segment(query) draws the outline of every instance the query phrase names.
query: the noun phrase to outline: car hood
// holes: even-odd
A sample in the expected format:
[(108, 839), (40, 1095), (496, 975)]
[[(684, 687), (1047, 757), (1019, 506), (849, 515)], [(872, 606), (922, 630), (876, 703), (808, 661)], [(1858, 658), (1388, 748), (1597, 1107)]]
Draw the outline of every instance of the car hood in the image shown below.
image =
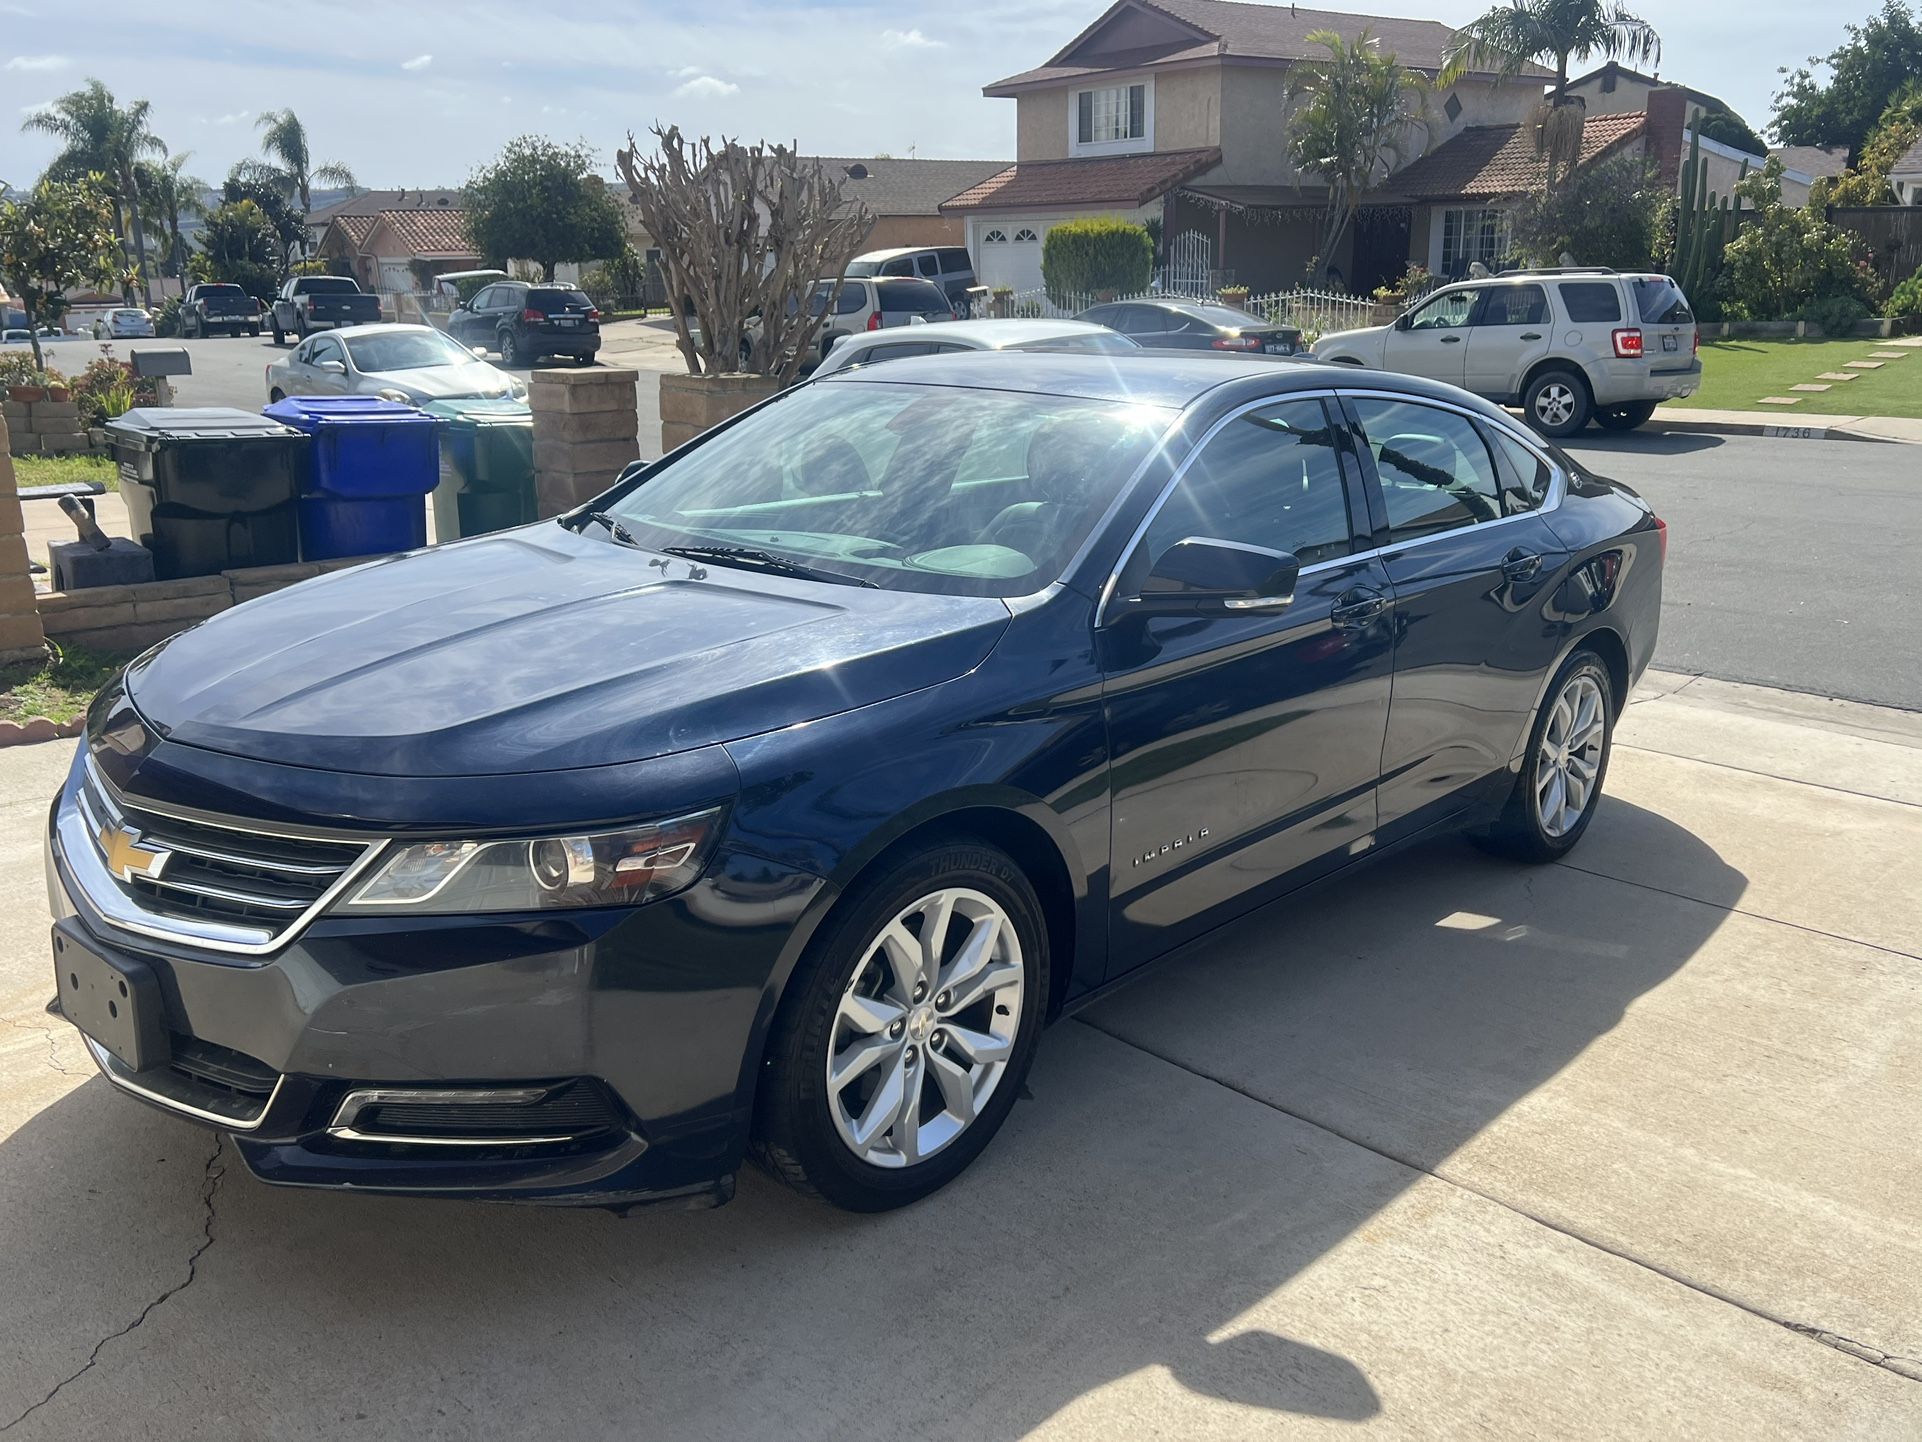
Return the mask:
[(1009, 622), (1010, 610), (998, 599), (929, 595), (791, 579), (665, 557), (574, 532), (550, 522), (338, 572), (248, 603), (174, 638), (129, 668), (129, 696), (148, 723), (169, 741), (268, 761), (347, 772), (403, 776), (488, 775), (633, 762), (810, 721), (949, 680), (982, 663)]
[(1366, 327), (1325, 334), (1318, 338), (1311, 348), (1311, 354), (1319, 359), (1344, 354), (1367, 360), (1375, 359), (1383, 353), (1386, 338), (1392, 331), (1393, 327)]
[(387, 372), (361, 371), (362, 379), (378, 386), (406, 391), (422, 399), (447, 399), (481, 397), (505, 397), (511, 393), (510, 377), (492, 366), (478, 363), (423, 367)]

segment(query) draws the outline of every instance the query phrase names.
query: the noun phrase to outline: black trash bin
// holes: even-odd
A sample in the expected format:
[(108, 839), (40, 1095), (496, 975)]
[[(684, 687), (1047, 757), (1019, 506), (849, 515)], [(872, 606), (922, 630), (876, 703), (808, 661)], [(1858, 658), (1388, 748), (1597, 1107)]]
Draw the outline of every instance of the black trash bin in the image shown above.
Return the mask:
[(290, 563), (300, 559), (295, 496), (309, 438), (301, 432), (254, 413), (231, 408), (136, 408), (109, 422), (105, 428), (116, 459), (132, 536), (153, 553), (157, 579), (216, 574), (227, 569)]

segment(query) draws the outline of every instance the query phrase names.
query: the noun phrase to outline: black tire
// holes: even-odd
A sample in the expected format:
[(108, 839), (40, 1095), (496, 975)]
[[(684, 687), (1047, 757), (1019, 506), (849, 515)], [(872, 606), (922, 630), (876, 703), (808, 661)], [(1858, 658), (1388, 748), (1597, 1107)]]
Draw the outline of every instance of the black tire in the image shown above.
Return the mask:
[(187, 339), (198, 338), (194, 322), (190, 319), (181, 321), (181, 339)]
[(1579, 433), (1588, 423), (1594, 408), (1586, 380), (1575, 370), (1556, 368), (1542, 371), (1530, 379), (1521, 400), (1525, 421), (1541, 435), (1559, 439)]
[(248, 327), (248, 332), (249, 336), (257, 338), (261, 335), (261, 328), (257, 325)]
[(274, 345), (283, 347), (286, 343), (286, 334), (280, 325), (277, 323), (272, 326), (272, 338)]
[[(906, 852), (858, 883), (812, 943), (791, 979), (763, 1058), (752, 1137), (753, 1158), (769, 1173), (803, 1193), (851, 1211), (876, 1212), (909, 1205), (949, 1183), (975, 1159), (1001, 1127), (1021, 1090), (1037, 1046), (1048, 994), (1049, 957), (1046, 925), (1032, 885), (1008, 855), (984, 843), (957, 839)], [(975, 1119), (943, 1146), (915, 1164), (887, 1167), (865, 1161), (842, 1139), (831, 1116), (826, 1074), (837, 1009), (875, 938), (898, 914), (932, 892), (945, 887), (965, 887), (993, 900), (1011, 920), (1023, 961), (1021, 1013), (1005, 1070)]]
[(515, 367), (522, 365), (525, 359), (511, 329), (504, 329), (499, 332), (497, 348), (501, 358), (502, 366)]
[(294, 325), (294, 334), (303, 341), (308, 335), (308, 326), (304, 316), (297, 313)]
[[(1595, 652), (1580, 648), (1567, 659), (1548, 688), (1532, 729), (1519, 776), (1498, 820), (1474, 838), (1486, 849), (1510, 859), (1532, 863), (1552, 862), (1566, 855), (1579, 842), (1595, 815), (1605, 784), (1615, 722), (1621, 702), (1615, 696), (1609, 670)], [(1592, 780), (1578, 820), (1557, 831), (1544, 823), (1537, 790), (1544, 739), (1561, 698), (1578, 676), (1598, 687), (1601, 701), (1601, 737)]]
[(1601, 428), (1613, 431), (1628, 431), (1639, 427), (1651, 419), (1658, 404), (1651, 401), (1599, 408), (1595, 411), (1594, 419)]
[(286, 398), (285, 393), (277, 387), (270, 390), (270, 404), (278, 403)]

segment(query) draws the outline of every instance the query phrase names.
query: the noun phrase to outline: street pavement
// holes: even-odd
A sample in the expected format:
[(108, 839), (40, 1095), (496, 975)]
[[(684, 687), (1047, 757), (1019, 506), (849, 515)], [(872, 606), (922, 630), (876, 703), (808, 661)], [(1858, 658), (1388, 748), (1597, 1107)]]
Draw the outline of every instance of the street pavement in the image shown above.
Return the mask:
[(213, 1137), (129, 1101), (94, 1075), (71, 1030), (40, 1011), (49, 990), (39, 856), (45, 802), (70, 754), (59, 743), (0, 752), (0, 1426), (12, 1437), (461, 1438), (1548, 1437), (1912, 1438), (1922, 1434), (1922, 1056), (1921, 716), (1676, 675), (1652, 674), (1623, 718), (1601, 814), (1565, 864), (1524, 869), (1447, 840), (1389, 859), (1222, 931), (1047, 1035), (1027, 1101), (977, 1167), (925, 1204), (881, 1218), (840, 1215), (745, 1172), (736, 1203), (715, 1213), (611, 1215), (275, 1191), (254, 1182)]

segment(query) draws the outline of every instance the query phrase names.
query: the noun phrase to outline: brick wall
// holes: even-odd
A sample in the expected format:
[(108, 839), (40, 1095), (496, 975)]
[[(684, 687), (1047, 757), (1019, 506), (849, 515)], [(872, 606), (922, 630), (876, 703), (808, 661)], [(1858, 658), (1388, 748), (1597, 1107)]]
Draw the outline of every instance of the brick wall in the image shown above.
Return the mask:
[(7, 419), (0, 415), (0, 664), (41, 659), (45, 653), (43, 632), (36, 606), (24, 536), (24, 520), (12, 460), (8, 449), (9, 429)]
[(609, 487), (624, 467), (639, 458), (637, 398), (638, 371), (626, 368), (598, 366), (589, 368), (539, 369), (532, 374), (529, 399), (533, 422), (533, 455), (539, 516), (548, 517), (567, 511)]
[(87, 450), (90, 441), (81, 423), (78, 403), (70, 398), (58, 401), (49, 399), (29, 400), (14, 399), (16, 393), (31, 393), (15, 388), (0, 405), (0, 419), (4, 419), (9, 432), (8, 453), (13, 455), (56, 454)]

